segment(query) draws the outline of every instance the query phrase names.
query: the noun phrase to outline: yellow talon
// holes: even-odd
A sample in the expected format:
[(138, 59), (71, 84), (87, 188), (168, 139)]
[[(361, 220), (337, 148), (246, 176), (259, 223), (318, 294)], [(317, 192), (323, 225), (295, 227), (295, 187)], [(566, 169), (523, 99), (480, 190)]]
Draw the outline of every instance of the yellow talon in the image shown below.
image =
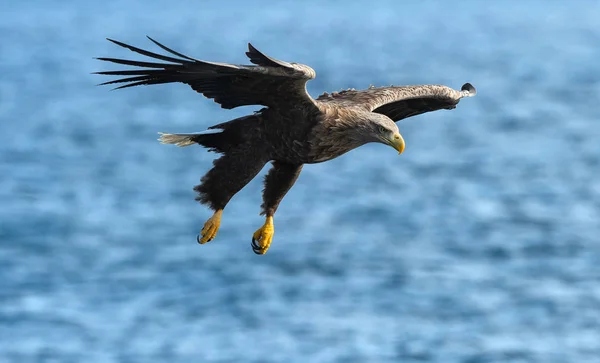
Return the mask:
[(272, 241), (274, 233), (273, 216), (267, 216), (266, 219), (265, 224), (260, 228), (253, 234), (252, 243), (252, 247), (253, 251), (257, 254), (265, 254), (269, 247)]
[(200, 233), (202, 236), (202, 238), (197, 237), (198, 243), (203, 244), (208, 242), (214, 239), (220, 226), (222, 211), (224, 210), (220, 209), (215, 212), (212, 217), (209, 218), (204, 225)]

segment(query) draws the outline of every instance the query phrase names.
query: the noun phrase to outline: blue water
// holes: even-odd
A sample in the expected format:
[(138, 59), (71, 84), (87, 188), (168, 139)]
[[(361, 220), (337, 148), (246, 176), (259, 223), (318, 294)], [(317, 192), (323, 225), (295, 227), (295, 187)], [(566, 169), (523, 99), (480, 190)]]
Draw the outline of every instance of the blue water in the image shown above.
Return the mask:
[[(600, 362), (600, 34), (598, 2), (502, 1), (326, 2), (122, 2), (107, 0), (100, 2), (62, 1), (11, 1), (1, 6), (0, 22), (0, 362)], [(227, 112), (183, 85), (152, 86), (111, 92), (94, 84), (107, 80), (90, 72), (115, 68), (92, 58), (136, 56), (103, 40), (109, 37), (154, 50), (146, 34), (184, 53), (206, 60), (245, 63), (246, 42), (277, 58), (309, 64), (318, 74), (309, 84), (311, 94), (372, 85), (436, 83), (457, 87), (471, 81), (480, 92), (451, 111), (444, 110), (407, 119), (398, 124), (408, 146), (401, 157), (383, 145), (367, 145), (330, 162), (307, 166), (277, 213), (275, 241), (265, 257), (251, 253), (251, 234), (260, 226), (261, 176), (240, 192), (226, 209), (221, 229), (215, 241), (200, 247), (194, 238), (211, 212), (195, 202), (192, 188), (209, 168), (215, 155), (196, 147), (182, 149), (157, 143), (157, 132), (193, 132), (256, 110), (253, 106)]]

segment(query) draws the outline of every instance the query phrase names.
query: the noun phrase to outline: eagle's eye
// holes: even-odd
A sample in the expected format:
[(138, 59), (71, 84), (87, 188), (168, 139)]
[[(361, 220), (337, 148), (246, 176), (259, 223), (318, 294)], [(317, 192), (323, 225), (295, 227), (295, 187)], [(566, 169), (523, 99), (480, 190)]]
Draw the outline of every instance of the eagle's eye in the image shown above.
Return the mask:
[(386, 132), (386, 128), (382, 126), (379, 126), (379, 130), (381, 133), (385, 133)]

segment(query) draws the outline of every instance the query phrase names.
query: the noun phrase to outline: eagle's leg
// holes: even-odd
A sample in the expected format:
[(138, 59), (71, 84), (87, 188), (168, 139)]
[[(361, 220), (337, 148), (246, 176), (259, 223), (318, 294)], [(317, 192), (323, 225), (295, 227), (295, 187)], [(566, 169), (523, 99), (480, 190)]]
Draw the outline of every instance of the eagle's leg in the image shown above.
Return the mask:
[(206, 222), (197, 238), (198, 243), (203, 244), (214, 239), (220, 226), (222, 212), (225, 207), (231, 198), (256, 176), (264, 166), (266, 162), (260, 155), (252, 150), (241, 150), (226, 154), (214, 161), (214, 166), (201, 180), (201, 184), (194, 188), (199, 194), (196, 199), (202, 203), (210, 206), (214, 213)]
[(263, 193), (263, 203), (261, 207), (262, 210), (261, 215), (266, 215), (266, 219), (264, 225), (253, 234), (252, 241), (252, 249), (257, 254), (265, 254), (269, 247), (272, 241), (274, 233), (274, 228), (273, 217), (282, 199), (296, 181), (302, 169), (302, 164), (291, 164), (277, 161), (273, 161), (273, 166), (265, 178), (265, 187)]

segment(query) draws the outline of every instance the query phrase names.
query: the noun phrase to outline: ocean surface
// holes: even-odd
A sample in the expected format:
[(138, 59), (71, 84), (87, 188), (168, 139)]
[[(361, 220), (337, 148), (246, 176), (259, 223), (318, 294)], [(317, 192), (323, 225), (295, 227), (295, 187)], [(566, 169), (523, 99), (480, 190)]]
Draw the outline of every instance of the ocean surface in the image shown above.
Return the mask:
[[(191, 1), (37, 1), (7, 1), (0, 6), (0, 360), (4, 362), (465, 362), (600, 362), (600, 1), (440, 1), (303, 2)], [(455, 110), (443, 110), (406, 119), (398, 124), (408, 146), (401, 156), (383, 145), (366, 145), (330, 162), (307, 166), (275, 215), (275, 239), (266, 256), (255, 256), (250, 247), (251, 235), (263, 222), (260, 212), (262, 177), (258, 177), (230, 201), (216, 240), (201, 247), (194, 238), (212, 212), (195, 202), (193, 189), (216, 155), (198, 147), (181, 148), (157, 143), (157, 132), (193, 132), (250, 113), (259, 107), (225, 110), (181, 84), (115, 90), (94, 86), (109, 79), (90, 72), (122, 68), (98, 61), (94, 57), (144, 58), (109, 43), (106, 36), (155, 51), (146, 34), (187, 55), (211, 61), (246, 63), (247, 41), (274, 58), (309, 64), (318, 74), (308, 87), (313, 96), (350, 87), (435, 83), (457, 88), (469, 81), (479, 90), (476, 97), (462, 100)]]

